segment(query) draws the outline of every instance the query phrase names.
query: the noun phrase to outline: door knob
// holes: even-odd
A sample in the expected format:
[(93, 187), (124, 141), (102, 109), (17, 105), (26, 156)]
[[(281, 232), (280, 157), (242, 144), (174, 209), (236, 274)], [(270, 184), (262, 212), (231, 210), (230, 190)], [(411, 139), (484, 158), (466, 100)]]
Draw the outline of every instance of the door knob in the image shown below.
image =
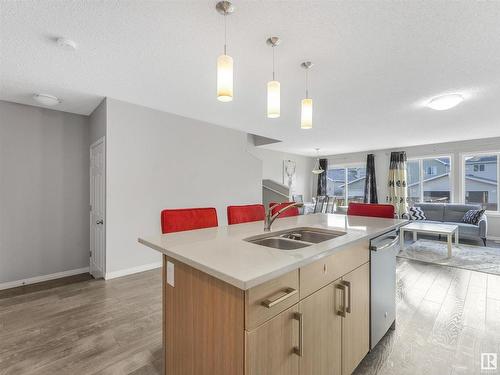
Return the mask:
[(103, 220), (102, 219), (97, 221), (96, 220), (96, 224), (97, 224), (100, 225), (98, 224), (102, 225), (103, 224)]

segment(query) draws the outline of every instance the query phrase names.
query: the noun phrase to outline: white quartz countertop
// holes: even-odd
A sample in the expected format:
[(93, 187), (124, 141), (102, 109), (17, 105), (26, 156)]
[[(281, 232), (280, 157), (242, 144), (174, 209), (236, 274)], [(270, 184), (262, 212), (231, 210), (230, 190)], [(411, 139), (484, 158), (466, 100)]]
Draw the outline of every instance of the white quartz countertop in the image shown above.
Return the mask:
[(312, 227), (346, 232), (346, 235), (296, 250), (281, 250), (263, 246), (244, 241), (245, 238), (265, 234), (263, 221), (159, 235), (149, 237), (139, 238), (139, 242), (168, 256), (226, 282), (242, 290), (248, 289), (332, 254), (350, 244), (359, 240), (372, 238), (404, 224), (407, 220), (375, 218), (334, 214), (314, 214), (278, 219), (272, 224), (272, 232), (276, 232), (299, 227)]

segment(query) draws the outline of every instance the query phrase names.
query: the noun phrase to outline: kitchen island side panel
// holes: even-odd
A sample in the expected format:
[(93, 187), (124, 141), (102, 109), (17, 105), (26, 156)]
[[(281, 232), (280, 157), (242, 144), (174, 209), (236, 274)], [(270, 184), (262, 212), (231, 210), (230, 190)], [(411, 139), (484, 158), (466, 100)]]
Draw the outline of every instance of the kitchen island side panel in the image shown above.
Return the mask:
[[(165, 375), (244, 375), (244, 291), (164, 255), (163, 260), (163, 285), (164, 337)], [(174, 265), (173, 277), (168, 276), (171, 266), (167, 268), (167, 261)]]

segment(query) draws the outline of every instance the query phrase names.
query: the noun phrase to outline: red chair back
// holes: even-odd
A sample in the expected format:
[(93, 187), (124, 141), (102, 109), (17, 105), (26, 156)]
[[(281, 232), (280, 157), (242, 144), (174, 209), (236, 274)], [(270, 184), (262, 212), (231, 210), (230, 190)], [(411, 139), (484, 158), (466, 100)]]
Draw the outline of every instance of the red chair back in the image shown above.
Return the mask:
[(376, 217), (385, 218), (394, 218), (394, 206), (390, 204), (376, 204), (354, 203), (349, 203), (347, 213), (347, 215), (360, 216)]
[(162, 233), (168, 233), (184, 231), (198, 229), (214, 227), (218, 227), (217, 213), (215, 208), (188, 208), (184, 209), (166, 209), (161, 212), (161, 219)]
[[(281, 218), (294, 216), (298, 216), (299, 215), (299, 211), (298, 207), (292, 207), (281, 213), (278, 217)], [(294, 202), (288, 202), (278, 203), (272, 202), (268, 205), (271, 207), (275, 205), (278, 205), (272, 209), (272, 213), (273, 215), (283, 208), (291, 204), (296, 203)]]
[(265, 212), (264, 205), (260, 204), (255, 204), (251, 205), (227, 206), (227, 217), (229, 225), (264, 220), (265, 216)]

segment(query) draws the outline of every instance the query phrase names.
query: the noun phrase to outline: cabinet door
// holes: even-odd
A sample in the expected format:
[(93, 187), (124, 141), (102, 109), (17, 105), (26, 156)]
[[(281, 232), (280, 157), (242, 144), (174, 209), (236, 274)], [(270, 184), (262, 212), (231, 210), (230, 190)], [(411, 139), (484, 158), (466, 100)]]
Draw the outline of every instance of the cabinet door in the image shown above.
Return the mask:
[(246, 332), (246, 375), (299, 375), (299, 357), (296, 351), (300, 345), (299, 340), (299, 336), (298, 303), (278, 315), (254, 330)]
[(342, 319), (342, 375), (350, 375), (368, 352), (369, 350), (369, 291), (369, 262), (345, 275), (342, 279), (342, 283), (346, 286), (347, 297), (346, 311), (345, 318)]
[(340, 306), (342, 300), (337, 285), (340, 280), (321, 289), (300, 302), (299, 309), (302, 314), (303, 320), (303, 355), (300, 359), (300, 375), (310, 374), (319, 375), (341, 375), (341, 347), (342, 341), (341, 339), (342, 317), (336, 312), (343, 307)]

